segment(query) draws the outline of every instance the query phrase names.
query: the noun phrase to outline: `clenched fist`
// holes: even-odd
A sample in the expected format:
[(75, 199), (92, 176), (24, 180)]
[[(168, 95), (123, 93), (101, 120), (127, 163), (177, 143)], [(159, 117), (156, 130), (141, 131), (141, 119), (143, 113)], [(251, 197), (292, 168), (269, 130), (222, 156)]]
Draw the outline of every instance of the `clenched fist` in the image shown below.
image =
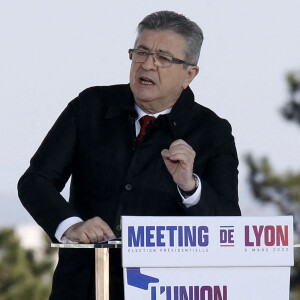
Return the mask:
[(175, 183), (184, 191), (189, 191), (195, 189), (195, 181), (193, 177), (193, 169), (194, 161), (196, 154), (192, 147), (183, 140), (180, 139), (175, 141), (171, 144), (169, 149), (162, 150), (161, 154), (164, 160), (166, 166), (168, 170), (172, 176)]

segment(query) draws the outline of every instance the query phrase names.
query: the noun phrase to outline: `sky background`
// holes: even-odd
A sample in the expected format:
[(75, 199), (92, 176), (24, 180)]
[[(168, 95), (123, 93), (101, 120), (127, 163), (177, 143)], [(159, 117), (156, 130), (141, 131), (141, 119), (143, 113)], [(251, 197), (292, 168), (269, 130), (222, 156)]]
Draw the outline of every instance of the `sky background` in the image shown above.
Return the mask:
[(300, 1), (291, 0), (211, 1), (207, 0), (163, 1), (113, 1), (111, 5), (106, 1), (39, 1), (28, 1), (0, 0), (0, 142), (0, 227), (33, 223), (32, 219), (19, 202), (16, 189), (17, 181), (29, 165), (29, 161), (46, 134), (66, 105), (84, 89), (91, 86), (128, 83), (130, 64), (127, 51), (134, 45), (137, 24), (148, 14), (158, 10), (172, 10), (185, 15), (201, 27), (205, 36), (199, 64), (200, 72), (191, 85), (197, 102), (212, 109), (220, 116), (229, 120), (232, 125), (240, 161), (240, 204), (243, 215), (274, 215), (278, 212), (270, 206), (263, 206), (253, 199), (246, 181), (248, 170), (243, 159), (248, 152), (259, 158), (267, 156), (277, 172), (300, 171), (300, 127), (285, 121), (278, 112), (289, 96), (285, 78), (287, 71), (300, 69)]

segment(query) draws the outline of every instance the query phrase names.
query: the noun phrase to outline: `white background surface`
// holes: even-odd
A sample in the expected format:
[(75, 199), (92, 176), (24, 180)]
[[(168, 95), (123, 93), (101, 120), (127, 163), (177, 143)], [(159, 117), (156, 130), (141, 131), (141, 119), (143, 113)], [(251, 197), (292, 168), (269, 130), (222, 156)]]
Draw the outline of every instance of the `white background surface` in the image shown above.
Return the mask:
[(272, 215), (277, 213), (267, 205), (263, 207), (253, 200), (246, 182), (247, 171), (243, 156), (250, 151), (259, 157), (267, 154), (279, 172), (300, 169), (300, 128), (283, 120), (278, 111), (289, 95), (284, 77), (287, 71), (300, 68), (300, 20), (299, 16), (300, 2), (292, 0), (212, 1), (197, 0), (175, 1), (98, 1), (59, 0), (46, 1), (30, 0), (26, 1), (0, 0), (0, 142), (0, 226), (21, 224), (33, 221), (17, 199), (16, 186), (18, 179), (29, 165), (29, 160), (58, 116), (65, 107), (81, 90), (94, 85), (105, 85), (128, 82), (130, 62), (126, 51), (134, 44), (136, 26), (144, 16), (154, 11), (165, 9), (177, 11), (197, 22), (203, 30), (205, 38), (199, 64), (200, 73), (191, 86), (199, 103), (209, 107), (232, 124), (240, 160), (240, 204), (244, 215)]

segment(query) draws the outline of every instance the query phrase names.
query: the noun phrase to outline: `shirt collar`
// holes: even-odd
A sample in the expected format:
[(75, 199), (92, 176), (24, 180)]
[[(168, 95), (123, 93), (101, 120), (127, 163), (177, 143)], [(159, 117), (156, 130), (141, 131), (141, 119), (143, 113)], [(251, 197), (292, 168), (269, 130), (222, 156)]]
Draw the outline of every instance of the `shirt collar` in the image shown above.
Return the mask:
[(152, 116), (156, 118), (160, 115), (169, 114), (171, 112), (172, 108), (172, 107), (160, 112), (153, 114), (148, 114), (145, 112), (135, 103), (135, 109), (137, 113), (137, 117), (135, 119), (135, 124), (136, 134), (138, 135), (139, 131), (140, 133), (140, 128), (141, 128), (139, 120), (144, 116), (147, 115)]
[(160, 112), (153, 114), (149, 114), (145, 112), (135, 103), (135, 109), (138, 115), (135, 120), (135, 122), (138, 122), (140, 118), (141, 118), (146, 115), (152, 116), (156, 118), (160, 115), (162, 115), (170, 113), (172, 109), (172, 107)]

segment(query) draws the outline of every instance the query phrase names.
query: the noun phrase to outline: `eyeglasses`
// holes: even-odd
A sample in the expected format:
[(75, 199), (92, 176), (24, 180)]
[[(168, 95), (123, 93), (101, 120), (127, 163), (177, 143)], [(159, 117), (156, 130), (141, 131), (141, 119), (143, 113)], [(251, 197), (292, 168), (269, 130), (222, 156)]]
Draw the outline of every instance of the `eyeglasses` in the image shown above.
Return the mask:
[(164, 67), (162, 68), (170, 67), (172, 63), (179, 64), (184, 64), (190, 66), (194, 66), (194, 64), (189, 63), (185, 61), (175, 58), (168, 54), (162, 53), (150, 52), (146, 50), (140, 49), (128, 49), (129, 57), (132, 61), (139, 63), (144, 63), (147, 59), (149, 55), (153, 55), (152, 56), (154, 60), (154, 64), (159, 67)]

